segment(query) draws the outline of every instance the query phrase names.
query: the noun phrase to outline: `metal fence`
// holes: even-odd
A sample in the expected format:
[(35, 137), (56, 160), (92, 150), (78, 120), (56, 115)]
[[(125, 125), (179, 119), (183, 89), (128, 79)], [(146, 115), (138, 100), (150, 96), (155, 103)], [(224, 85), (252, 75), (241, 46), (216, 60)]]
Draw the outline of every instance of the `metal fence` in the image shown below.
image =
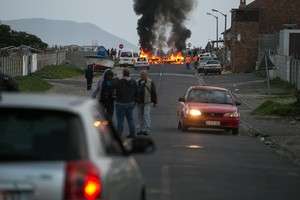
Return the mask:
[(62, 52), (47, 53), (43, 53), (35, 54), (37, 53), (21, 54), (15, 54), (7, 56), (0, 56), (0, 72), (1, 72), (8, 75), (13, 77), (20, 76), (25, 76), (30, 74), (46, 66), (51, 65), (56, 65), (61, 64), (64, 59), (65, 61), (66, 54), (63, 50)]
[(293, 57), (291, 57), (290, 60), (290, 64), (289, 68), (290, 66), (289, 72), (290, 70), (289, 79), (291, 84), (294, 84), (297, 90), (300, 90), (300, 60), (297, 59)]

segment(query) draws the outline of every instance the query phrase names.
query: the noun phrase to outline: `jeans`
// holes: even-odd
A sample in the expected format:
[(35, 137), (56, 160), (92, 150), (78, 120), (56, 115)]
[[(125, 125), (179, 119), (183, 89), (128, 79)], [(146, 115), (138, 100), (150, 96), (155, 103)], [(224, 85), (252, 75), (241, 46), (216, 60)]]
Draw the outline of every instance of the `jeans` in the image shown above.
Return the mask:
[(141, 131), (145, 132), (149, 134), (150, 130), (150, 117), (151, 103), (138, 103), (137, 106), (138, 118), (140, 127), (140, 131)]
[(130, 133), (131, 137), (135, 135), (135, 125), (133, 116), (133, 112), (135, 105), (135, 103), (134, 102), (130, 103), (117, 103), (116, 101), (116, 108), (117, 126), (117, 130), (120, 135), (122, 135), (124, 126), (124, 118), (126, 117)]
[(110, 120), (111, 123), (113, 120), (114, 106), (114, 102), (113, 100), (109, 102), (99, 102), (102, 104), (104, 111), (105, 114), (108, 120)]
[(191, 64), (190, 63), (186, 63), (186, 69), (189, 70), (190, 70), (190, 66)]

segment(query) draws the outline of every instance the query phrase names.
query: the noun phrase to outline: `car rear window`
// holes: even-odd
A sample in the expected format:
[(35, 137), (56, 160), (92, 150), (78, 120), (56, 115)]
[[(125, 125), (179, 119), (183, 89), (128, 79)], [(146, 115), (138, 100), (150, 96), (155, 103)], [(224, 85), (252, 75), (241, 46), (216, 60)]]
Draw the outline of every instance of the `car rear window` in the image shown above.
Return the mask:
[(147, 58), (145, 57), (141, 57), (137, 58), (137, 61), (147, 61)]
[(130, 52), (122, 52), (121, 55), (121, 57), (132, 57), (132, 53)]
[(219, 61), (215, 60), (211, 60), (207, 61), (207, 64), (215, 64), (219, 65), (220, 64)]
[(86, 158), (86, 148), (83, 134), (83, 127), (80, 118), (75, 114), (59, 111), (27, 109), (1, 109), (0, 116), (0, 161), (36, 161), (59, 160), (64, 160), (66, 161)]

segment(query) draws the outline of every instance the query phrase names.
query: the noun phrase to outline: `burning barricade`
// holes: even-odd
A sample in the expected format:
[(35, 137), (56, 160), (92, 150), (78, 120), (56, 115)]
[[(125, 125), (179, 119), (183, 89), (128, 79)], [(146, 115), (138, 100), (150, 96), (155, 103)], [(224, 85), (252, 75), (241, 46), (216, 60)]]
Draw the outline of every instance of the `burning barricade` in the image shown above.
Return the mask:
[(183, 64), (184, 62), (184, 57), (183, 57), (181, 52), (176, 53), (166, 54), (162, 53), (162, 51), (160, 51), (159, 55), (155, 54), (154, 54), (151, 52), (145, 52), (141, 47), (140, 52), (140, 57), (147, 57), (150, 64), (161, 64), (165, 63), (174, 64)]

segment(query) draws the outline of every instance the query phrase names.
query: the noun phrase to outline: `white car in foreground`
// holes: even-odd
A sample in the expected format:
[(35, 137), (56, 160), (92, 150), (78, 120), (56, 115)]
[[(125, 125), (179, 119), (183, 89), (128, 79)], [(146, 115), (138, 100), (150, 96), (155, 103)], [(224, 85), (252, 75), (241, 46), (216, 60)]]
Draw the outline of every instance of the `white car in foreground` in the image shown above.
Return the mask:
[(0, 199), (52, 200), (80, 199), (123, 200), (145, 200), (145, 184), (140, 170), (131, 153), (149, 153), (154, 151), (154, 144), (149, 137), (139, 137), (128, 140), (123, 140), (106, 119), (97, 101), (89, 98), (74, 96), (66, 96), (39, 94), (13, 93), (0, 93)]

